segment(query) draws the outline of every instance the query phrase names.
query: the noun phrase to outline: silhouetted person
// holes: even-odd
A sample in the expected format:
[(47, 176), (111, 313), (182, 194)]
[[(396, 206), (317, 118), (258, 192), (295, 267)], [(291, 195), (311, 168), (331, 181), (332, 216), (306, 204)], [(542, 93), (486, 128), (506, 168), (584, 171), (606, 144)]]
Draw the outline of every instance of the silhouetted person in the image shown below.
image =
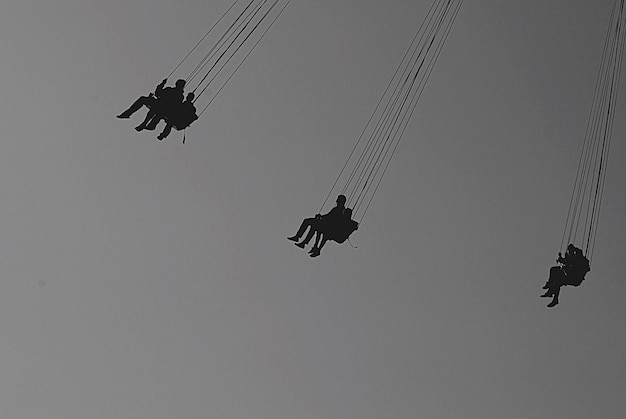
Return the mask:
[(308, 218), (304, 219), (300, 227), (295, 235), (286, 239), (296, 242), (298, 242), (306, 230), (310, 229), (309, 233), (303, 242), (294, 244), (302, 249), (312, 238), (316, 231), (319, 231), (322, 222), (327, 223), (342, 217), (345, 206), (346, 198), (344, 195), (339, 195), (336, 200), (337, 205), (326, 214), (324, 215), (317, 214), (312, 218)]
[(585, 274), (590, 271), (589, 261), (583, 254), (582, 250), (576, 247), (572, 244), (569, 244), (564, 257), (562, 257), (560, 253), (557, 262), (561, 263), (567, 279), (567, 285), (578, 286), (584, 279)]
[(559, 255), (556, 262), (561, 265), (551, 267), (548, 281), (543, 288), (547, 290), (541, 297), (553, 297), (553, 299), (548, 305), (548, 307), (553, 307), (559, 303), (558, 299), (560, 292), (560, 288), (565, 285), (578, 286), (584, 281), (586, 273), (590, 271), (589, 260), (583, 255), (582, 250), (576, 247), (572, 244), (569, 244), (566, 251), (565, 256)]
[(321, 222), (317, 234), (316, 241), (313, 247), (309, 253), (311, 257), (316, 257), (320, 255), (322, 249), (328, 240), (332, 240), (338, 243), (344, 243), (352, 233), (358, 229), (358, 222), (351, 219), (352, 213), (352, 209), (346, 208), (343, 213), (341, 218), (332, 221), (328, 223)]
[(582, 253), (581, 249), (576, 248), (573, 244), (569, 244), (566, 249), (565, 256), (564, 256), (559, 252), (557, 260), (557, 262), (562, 264), (565, 266), (571, 265), (578, 254), (582, 254)]
[(549, 279), (544, 288), (548, 290), (540, 297), (553, 297), (553, 300), (546, 306), (553, 307), (559, 303), (558, 298), (560, 293), (560, 289), (565, 283), (565, 272), (561, 266), (554, 266), (550, 268)]
[(195, 107), (193, 103), (194, 93), (190, 92), (184, 102), (183, 102), (178, 106), (171, 109), (172, 114), (166, 114), (166, 125), (162, 132), (157, 137), (157, 139), (162, 140), (168, 136), (173, 128), (174, 128), (180, 131), (187, 127), (198, 118)]
[(117, 116), (119, 118), (130, 118), (133, 114), (144, 106), (148, 107), (149, 110), (143, 122), (135, 128), (138, 132), (144, 129), (155, 129), (159, 121), (164, 118), (163, 114), (167, 112), (170, 108), (177, 106), (183, 102), (184, 96), (183, 92), (185, 84), (185, 80), (181, 79), (177, 80), (174, 87), (164, 87), (168, 79), (164, 79), (156, 88), (154, 93), (144, 96), (139, 97), (129, 108)]
[(160, 90), (154, 91), (157, 98), (156, 106), (151, 110), (151, 114), (147, 115), (145, 123), (137, 127), (143, 129), (154, 130), (160, 121), (166, 119), (167, 115), (174, 114), (184, 101), (184, 89), (186, 82), (182, 79), (176, 80), (175, 87), (170, 87), (162, 88), (163, 82)]

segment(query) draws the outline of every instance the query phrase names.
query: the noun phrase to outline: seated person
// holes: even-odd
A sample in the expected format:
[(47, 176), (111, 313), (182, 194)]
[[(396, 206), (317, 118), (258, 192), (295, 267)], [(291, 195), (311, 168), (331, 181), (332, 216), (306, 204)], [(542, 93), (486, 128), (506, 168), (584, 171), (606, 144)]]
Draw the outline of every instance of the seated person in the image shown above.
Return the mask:
[[(339, 195), (336, 200), (336, 206), (328, 213), (323, 215), (317, 214), (313, 217), (304, 219), (300, 227), (295, 235), (287, 238), (288, 240), (296, 242), (295, 245), (303, 249), (313, 236), (320, 228), (322, 221), (326, 222), (330, 222), (341, 217), (345, 208), (346, 197), (343, 195)], [(310, 229), (308, 234), (303, 242), (297, 243), (307, 229)]]
[(552, 266), (550, 270), (549, 278), (546, 284), (543, 288), (548, 290), (540, 297), (553, 297), (553, 299), (548, 305), (548, 307), (553, 307), (559, 303), (558, 298), (560, 293), (560, 289), (565, 283), (565, 272), (561, 266)]
[(548, 281), (543, 288), (548, 290), (540, 297), (553, 297), (553, 299), (548, 305), (548, 307), (553, 307), (559, 303), (558, 299), (561, 287), (566, 285), (579, 286), (585, 278), (586, 273), (590, 271), (589, 260), (583, 254), (581, 249), (577, 248), (572, 244), (569, 244), (564, 258), (560, 253), (557, 261), (560, 265), (551, 268)]
[(590, 271), (589, 260), (583, 255), (582, 250), (576, 247), (572, 244), (569, 244), (564, 258), (560, 253), (557, 262), (561, 263), (566, 275), (566, 285), (579, 286), (582, 282), (586, 273)]
[(338, 243), (342, 243), (346, 241), (352, 233), (358, 229), (358, 222), (351, 219), (352, 213), (352, 209), (346, 208), (343, 213), (343, 217), (334, 223), (323, 223), (319, 226), (319, 230), (317, 233), (316, 241), (313, 247), (309, 253), (311, 257), (316, 257), (320, 255), (322, 249), (328, 240), (332, 240)]
[(162, 140), (170, 134), (172, 127), (180, 131), (187, 127), (198, 118), (194, 104), (193, 106), (194, 93), (190, 92), (187, 96), (186, 100), (177, 107), (171, 109), (171, 114), (166, 114), (166, 125), (162, 132), (157, 137), (157, 139)]
[(557, 259), (557, 262), (562, 264), (566, 266), (567, 265), (571, 264), (572, 262), (575, 258), (577, 254), (581, 254), (582, 253), (581, 249), (576, 248), (573, 244), (569, 244), (566, 249), (565, 256), (563, 256), (559, 251), (559, 255)]

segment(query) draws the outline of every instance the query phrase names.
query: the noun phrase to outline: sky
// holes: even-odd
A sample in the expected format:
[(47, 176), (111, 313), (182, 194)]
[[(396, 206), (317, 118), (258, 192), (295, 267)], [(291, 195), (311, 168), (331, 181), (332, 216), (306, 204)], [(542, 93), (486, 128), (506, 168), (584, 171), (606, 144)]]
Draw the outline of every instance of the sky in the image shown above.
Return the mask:
[(142, 114), (125, 121), (114, 117), (140, 96), (152, 91), (230, 5), (230, 0), (197, 1), (1, 0), (0, 5), (0, 311), (0, 407), (9, 419), (151, 419), (190, 418), (244, 419), (559, 418), (623, 418), (626, 383), (626, 269), (623, 264), (626, 162), (626, 105), (624, 89), (619, 95), (601, 217), (591, 270), (581, 288), (564, 287), (558, 306), (549, 310), (539, 295), (559, 249), (612, 4), (608, 1), (568, 0), (509, 2), (486, 0), (465, 2), (377, 195), (350, 244), (331, 243), (314, 259), (285, 239), (318, 210), (431, 3), (427, 1), (294, 0), (205, 113), (188, 129), (184, 146), (179, 131), (160, 143), (153, 132), (134, 132)]

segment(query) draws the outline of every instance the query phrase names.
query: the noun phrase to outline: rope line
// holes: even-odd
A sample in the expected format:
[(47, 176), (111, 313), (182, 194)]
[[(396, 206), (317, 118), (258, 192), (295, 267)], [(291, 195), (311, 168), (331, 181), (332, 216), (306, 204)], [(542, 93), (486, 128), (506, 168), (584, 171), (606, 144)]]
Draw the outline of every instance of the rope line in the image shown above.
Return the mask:
[(236, 25), (241, 26), (238, 23), (250, 7), (251, 7), (255, 0), (251, 0), (250, 2), (242, 11), (215, 43), (208, 52), (204, 56), (188, 76), (187, 81), (190, 82), (199, 74), (206, 65), (207, 61), (209, 61), (215, 54), (228, 40), (225, 40), (226, 37), (230, 38), (235, 31), (232, 30)]
[(186, 60), (197, 48), (212, 31), (221, 21), (235, 5), (240, 0), (235, 0), (231, 5), (221, 16), (215, 24), (211, 26), (211, 27), (204, 35), (196, 44), (183, 58), (169, 74), (166, 78), (170, 78)]
[[(422, 28), (426, 21), (424, 20), (413, 38), (400, 63), (397, 67), (393, 75), (389, 81), (373, 112), (371, 114), (348, 157), (339, 174), (335, 180), (322, 204), (318, 213), (320, 213), (330, 197), (337, 184), (341, 178), (347, 166), (358, 147), (368, 127), (372, 121), (391, 85), (411, 49), (422, 29)], [(431, 6), (426, 16), (429, 16), (436, 3), (435, 1)], [(345, 186), (342, 192), (343, 194), (345, 191)]]
[[(361, 155), (355, 165), (341, 193), (346, 191), (357, 173), (366, 169), (361, 166), (363, 161), (370, 153), (373, 146), (376, 142), (380, 132), (387, 121), (391, 111), (397, 102), (396, 99), (405, 85), (415, 64), (417, 59), (414, 55), (419, 51), (423, 51), (423, 41), (433, 20), (439, 6), (438, 2), (434, 2), (412, 41), (394, 75), (390, 81), (390, 85), (396, 77), (399, 69), (403, 66), (403, 71), (397, 80), (405, 80), (404, 84), (397, 83), (386, 105), (371, 134), (367, 144)], [(407, 64), (405, 59), (410, 51), (412, 52), (408, 62), (414, 64)], [(354, 185), (353, 190), (349, 195), (352, 197), (357, 187), (358, 183)], [(380, 101), (384, 100), (387, 88)], [(417, 44), (415, 42), (419, 35), (419, 40)], [(422, 44), (422, 48), (417, 47)], [(362, 177), (359, 174), (358, 178)]]
[[(245, 31), (249, 25), (267, 2), (269, 0), (264, 0), (253, 12), (249, 17), (249, 19), (241, 28), (237, 34), (211, 67), (200, 81), (194, 92), (195, 92), (211, 73), (211, 72), (218, 64), (234, 44)], [(230, 56), (222, 65), (218, 71), (196, 97), (194, 103), (201, 96), (211, 83), (245, 43), (267, 14), (254, 26), (254, 27), (235, 49)], [(277, 1), (279, 0), (275, 0), (274, 5)], [(271, 11), (271, 7), (268, 12)]]
[[(448, 26), (445, 34), (438, 48), (435, 58), (431, 63), (425, 78), (423, 79), (418, 91), (414, 96), (412, 100), (410, 113), (406, 117), (401, 130), (399, 134), (399, 138), (394, 147), (392, 154), (393, 157), (408, 125), (408, 123), (414, 112), (424, 89), (429, 76), (432, 72), (437, 59), (443, 48), (443, 46), (451, 30), (453, 24), (457, 16), (463, 1), (461, 0), (457, 5), (453, 15), (451, 23)], [(382, 174), (365, 208), (361, 217), (361, 221), (363, 220), (375, 195), (390, 164), (392, 158), (388, 159)]]
[(377, 103), (340, 172), (320, 208), (320, 213), (334, 191), (339, 191), (347, 197), (347, 206), (353, 208), (353, 216), (362, 223), (395, 154), (431, 73), (460, 10), (463, 0), (434, 0), (396, 68), (381, 97)]
[[(217, 90), (199, 113), (197, 117), (201, 116), (239, 69), (282, 14), (291, 0), (235, 0), (221, 16), (184, 56), (167, 76), (169, 78), (182, 67), (185, 62), (192, 61), (192, 54), (201, 48), (202, 43), (208, 44), (209, 37), (216, 29), (220, 23), (227, 20), (230, 14), (232, 20), (223, 32), (213, 37), (218, 39), (211, 44), (206, 53), (196, 55), (197, 60), (185, 79), (189, 91), (195, 94), (194, 105), (209, 88), (218, 83)], [(239, 51), (249, 43), (249, 49), (240, 61), (226, 68), (238, 55)], [(285, 2), (273, 18), (269, 15), (276, 11), (278, 6), (283, 1)], [(263, 30), (261, 26), (266, 22), (270, 22)]]
[[(392, 149), (396, 150), (399, 140), (398, 133), (410, 111), (411, 107), (406, 108), (407, 101), (412, 94), (414, 98), (419, 90), (413, 91), (413, 88), (423, 67), (425, 62), (425, 57), (420, 64), (415, 75), (412, 80), (410, 85), (407, 89), (407, 91), (402, 100), (400, 107), (401, 112), (398, 112), (395, 117), (393, 123), (388, 130), (387, 138), (385, 140), (384, 149), (386, 146), (386, 150), (383, 155), (377, 158), (375, 171), (372, 172), (366, 181), (368, 182), (377, 176), (381, 168), (378, 162), (387, 161), (386, 168), (394, 155), (393, 151), (388, 160), (387, 155), (391, 149), (392, 146), (395, 142), (396, 146)], [(426, 57), (435, 42), (435, 38), (433, 38), (429, 44), (424, 56)], [(442, 15), (437, 27), (437, 33), (440, 29), (445, 15)], [(449, 0), (444, 12), (447, 13), (451, 4)], [(365, 190), (362, 192), (369, 192), (371, 186), (370, 182), (367, 187), (367, 191)], [(360, 207), (363, 201), (359, 201), (359, 209)], [(399, 126), (397, 121), (401, 121)], [(411, 103), (412, 99), (408, 102)], [(427, 68), (430, 63), (428, 63)], [(419, 85), (421, 84), (421, 79)], [(384, 176), (385, 171), (383, 171)]]
[(586, 254), (587, 259), (591, 262), (595, 246), (606, 180), (608, 159), (615, 117), (615, 112), (620, 82), (625, 44), (625, 32), (626, 17), (624, 9), (625, 0), (615, 0), (610, 16), (609, 23), (595, 85), (592, 105), (590, 110), (582, 148), (561, 242), (560, 249), (569, 243), (576, 243)]
[(411, 45), (412, 52), (409, 60), (398, 79), (404, 81), (397, 83), (376, 125), (373, 130), (369, 141), (361, 156), (355, 165), (353, 172), (347, 182), (347, 186), (351, 183), (355, 175), (357, 179), (350, 194), (350, 198), (353, 197), (363, 180), (364, 173), (368, 173), (368, 168), (371, 167), (372, 158), (377, 154), (381, 147), (381, 138), (385, 138), (385, 133), (388, 132), (389, 121), (394, 119), (392, 115), (400, 110), (396, 107), (404, 89), (409, 81), (412, 74), (425, 48), (424, 42), (432, 36), (435, 26), (431, 27), (436, 19), (436, 16), (442, 14), (439, 10), (440, 5), (443, 5), (444, 1), (433, 3), (432, 13), (426, 17), (422, 26), (424, 30), (421, 34), (419, 42)]
[[(213, 102), (222, 90), (232, 78), (257, 46), (278, 19), (282, 14), (285, 9), (289, 4), (291, 0), (287, 0), (280, 10), (257, 40), (252, 46), (251, 48), (243, 58), (241, 62), (239, 63), (217, 91), (212, 98), (198, 115), (199, 118)], [(276, 3), (277, 5), (278, 0), (276, 0), (272, 6), (273, 8)]]

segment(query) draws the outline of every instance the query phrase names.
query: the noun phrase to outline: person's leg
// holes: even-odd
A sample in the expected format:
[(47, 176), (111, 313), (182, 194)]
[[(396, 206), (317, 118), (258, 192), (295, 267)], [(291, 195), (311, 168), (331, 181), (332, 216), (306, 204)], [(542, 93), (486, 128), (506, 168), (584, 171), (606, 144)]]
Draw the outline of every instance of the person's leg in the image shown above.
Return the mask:
[(116, 116), (119, 118), (130, 118), (130, 116), (144, 106), (150, 107), (152, 105), (154, 98), (149, 96), (140, 96), (127, 110)]
[(317, 233), (314, 244), (311, 248), (308, 253), (312, 253), (316, 252), (320, 245), (321, 239), (322, 241), (323, 234), (322, 232), (318, 230)]
[[(149, 123), (148, 121), (144, 129), (151, 130), (155, 130), (160, 121), (166, 119), (162, 116), (155, 112), (152, 112), (152, 116), (149, 119)], [(147, 115), (146, 120), (148, 120), (148, 116)]]
[(317, 235), (319, 239), (320, 235), (322, 236), (321, 241), (322, 242), (317, 242), (310, 255), (312, 257), (316, 257), (320, 255), (322, 249), (326, 243), (328, 239), (321, 233)]
[[(316, 230), (312, 224), (307, 235), (301, 243), (303, 244), (302, 248), (303, 247), (309, 243), (313, 237), (317, 232), (317, 228)], [(319, 234), (318, 232), (316, 239), (316, 242), (319, 238)]]
[(555, 286), (552, 290), (550, 289), (548, 290), (552, 292), (553, 300), (546, 306), (549, 307), (553, 307), (559, 303), (558, 299), (560, 292), (560, 286)]
[(550, 271), (550, 275), (548, 283), (549, 287), (545, 295), (554, 297), (553, 300), (546, 306), (553, 307), (559, 303), (558, 299), (560, 292), (561, 287), (566, 284), (567, 280), (566, 276), (563, 270), (558, 267), (552, 267)]
[(295, 235), (291, 237), (288, 237), (288, 241), (289, 240), (297, 242), (304, 233), (308, 227), (312, 227), (313, 223), (315, 220), (315, 218), (307, 218), (305, 219), (304, 219), (300, 227)]
[(547, 282), (542, 288), (548, 290), (542, 295), (539, 297), (548, 297), (552, 296), (553, 290), (556, 285), (562, 282), (562, 278), (564, 275), (563, 271), (559, 266), (554, 266), (550, 268), (549, 278)]
[(135, 130), (140, 131), (147, 129), (148, 124), (152, 122), (155, 118), (156, 117), (156, 113), (151, 110), (150, 109), (146, 115), (142, 123), (135, 127)]
[(170, 133), (172, 128), (172, 125), (168, 123), (163, 130), (157, 137), (157, 139), (162, 140), (167, 137)]

